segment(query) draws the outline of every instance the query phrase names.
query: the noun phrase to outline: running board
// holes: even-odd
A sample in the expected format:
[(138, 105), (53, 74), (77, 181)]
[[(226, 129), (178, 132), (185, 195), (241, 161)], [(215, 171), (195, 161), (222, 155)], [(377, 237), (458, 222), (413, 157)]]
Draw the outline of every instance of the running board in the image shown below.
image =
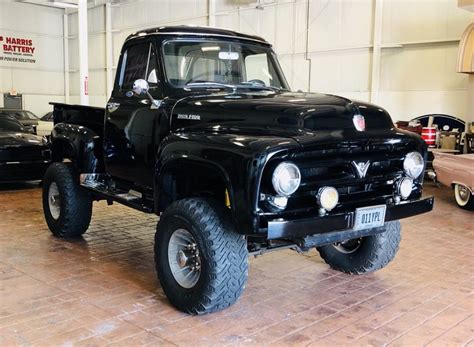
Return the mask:
[(146, 213), (153, 213), (153, 206), (143, 198), (142, 193), (134, 190), (124, 191), (113, 188), (113, 182), (110, 177), (110, 176), (102, 174), (80, 174), (80, 186), (103, 199), (115, 201), (119, 203)]

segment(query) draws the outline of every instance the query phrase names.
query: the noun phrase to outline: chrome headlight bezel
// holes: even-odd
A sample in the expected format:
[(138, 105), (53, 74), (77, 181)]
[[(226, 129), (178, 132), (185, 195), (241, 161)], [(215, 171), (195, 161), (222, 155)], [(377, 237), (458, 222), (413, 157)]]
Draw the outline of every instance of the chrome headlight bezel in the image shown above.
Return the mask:
[(424, 161), (423, 157), (419, 152), (415, 151), (414, 151), (407, 154), (403, 162), (403, 167), (404, 171), (409, 178), (415, 179), (419, 177), (423, 172), (425, 164)]
[(289, 196), (293, 194), (299, 188), (301, 181), (301, 174), (299, 168), (294, 164), (290, 162), (282, 162), (276, 166), (272, 174), (272, 184), (274, 189), (278, 196)]

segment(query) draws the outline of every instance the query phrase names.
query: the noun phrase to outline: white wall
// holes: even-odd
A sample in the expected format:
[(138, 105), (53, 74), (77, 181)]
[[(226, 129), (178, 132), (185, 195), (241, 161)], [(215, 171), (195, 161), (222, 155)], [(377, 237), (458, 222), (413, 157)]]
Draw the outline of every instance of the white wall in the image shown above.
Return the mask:
[[(423, 1), (419, 0), (413, 3), (400, 1), (389, 1), (384, 9), (383, 44), (398, 43), (396, 42), (409, 43), (401, 48), (388, 48), (382, 51), (382, 67), (380, 103), (394, 111), (396, 116), (402, 117), (401, 112), (409, 118), (422, 113), (446, 113), (474, 121), (474, 114), (469, 114), (468, 75), (456, 73), (456, 67), (458, 47), (458, 41), (427, 44), (416, 44), (417, 42), (428, 41), (458, 40), (469, 23), (474, 20), (474, 14), (457, 8), (457, 1)], [(474, 94), (469, 97), (474, 98)]]
[(0, 107), (3, 106), (3, 93), (7, 93), (14, 89), (23, 96), (23, 107), (41, 116), (51, 110), (50, 101), (64, 101), (64, 74), (63, 51), (63, 10), (28, 4), (8, 0), (0, 2), (0, 36), (32, 39), (35, 49), (34, 58), (36, 63), (28, 63), (0, 61)]
[[(261, 0), (262, 9), (257, 9), (253, 0), (216, 0), (216, 26), (259, 35), (273, 43), (291, 87), (297, 89), (334, 93), (358, 99), (372, 101), (384, 106), (391, 114), (394, 120), (409, 119), (422, 114), (433, 113), (446, 113), (465, 119), (474, 116), (468, 114), (469, 97), (468, 92), (468, 76), (455, 73), (458, 40), (467, 24), (474, 20), (474, 14), (457, 8), (457, 0), (384, 0), (381, 15), (381, 33), (380, 76), (374, 75), (377, 71), (373, 69), (375, 0), (309, 0)], [(115, 3), (112, 8), (114, 64), (116, 64), (121, 46), (125, 38), (131, 33), (147, 27), (184, 24), (205, 25), (209, 23), (207, 0), (140, 0), (131, 2)], [(97, 7), (89, 10), (89, 36), (90, 96), (91, 104), (103, 106), (106, 101), (104, 7)], [(72, 13), (69, 17), (71, 73), (71, 102), (78, 102), (77, 57), (77, 15)], [(374, 76), (379, 86), (375, 91), (372, 87)]]

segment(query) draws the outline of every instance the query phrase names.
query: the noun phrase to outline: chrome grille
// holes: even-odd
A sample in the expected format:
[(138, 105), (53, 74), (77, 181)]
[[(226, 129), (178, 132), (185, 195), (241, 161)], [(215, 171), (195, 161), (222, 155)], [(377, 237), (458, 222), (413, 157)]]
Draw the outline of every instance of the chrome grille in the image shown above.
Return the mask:
[[(337, 189), (340, 197), (337, 209), (363, 206), (370, 201), (378, 200), (382, 203), (393, 194), (395, 181), (403, 175), (403, 160), (410, 147), (406, 144), (381, 144), (373, 143), (369, 145), (361, 143), (343, 143), (345, 144), (322, 145), (318, 148), (308, 149), (304, 148), (297, 152), (289, 153), (286, 159), (293, 162), (300, 168), (302, 179), (300, 187), (289, 200), (287, 210), (297, 210), (312, 207), (316, 208), (316, 195), (321, 187), (332, 186)], [(365, 177), (359, 177), (358, 173), (352, 162), (362, 162), (371, 161)]]

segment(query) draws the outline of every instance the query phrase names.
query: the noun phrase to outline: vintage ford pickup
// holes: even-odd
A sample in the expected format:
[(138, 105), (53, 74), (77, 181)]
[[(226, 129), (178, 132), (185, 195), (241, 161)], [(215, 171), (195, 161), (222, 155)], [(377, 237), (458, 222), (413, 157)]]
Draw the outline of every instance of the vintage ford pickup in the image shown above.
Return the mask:
[(291, 92), (270, 44), (262, 38), (219, 29), (180, 26), (149, 29), (131, 35), (125, 40), (118, 65), (114, 89), (105, 109), (54, 103), (55, 128), (52, 133), (53, 163), (46, 172), (43, 188), (43, 202), (46, 221), (53, 235), (66, 238), (81, 236), (89, 227), (93, 200), (118, 202), (147, 213), (157, 213), (160, 217), (155, 238), (156, 267), (163, 290), (174, 305), (185, 312), (200, 314), (220, 310), (234, 303), (243, 291), (248, 274), (248, 255), (288, 248), (303, 252), (316, 247), (324, 260), (335, 269), (354, 274), (361, 274), (381, 269), (393, 259), (398, 249), (401, 236), (399, 219), (431, 211), (433, 206), (433, 197), (422, 198), (423, 174), (427, 148), (418, 135), (396, 129), (388, 113), (381, 107), (332, 95), (297, 92)]

